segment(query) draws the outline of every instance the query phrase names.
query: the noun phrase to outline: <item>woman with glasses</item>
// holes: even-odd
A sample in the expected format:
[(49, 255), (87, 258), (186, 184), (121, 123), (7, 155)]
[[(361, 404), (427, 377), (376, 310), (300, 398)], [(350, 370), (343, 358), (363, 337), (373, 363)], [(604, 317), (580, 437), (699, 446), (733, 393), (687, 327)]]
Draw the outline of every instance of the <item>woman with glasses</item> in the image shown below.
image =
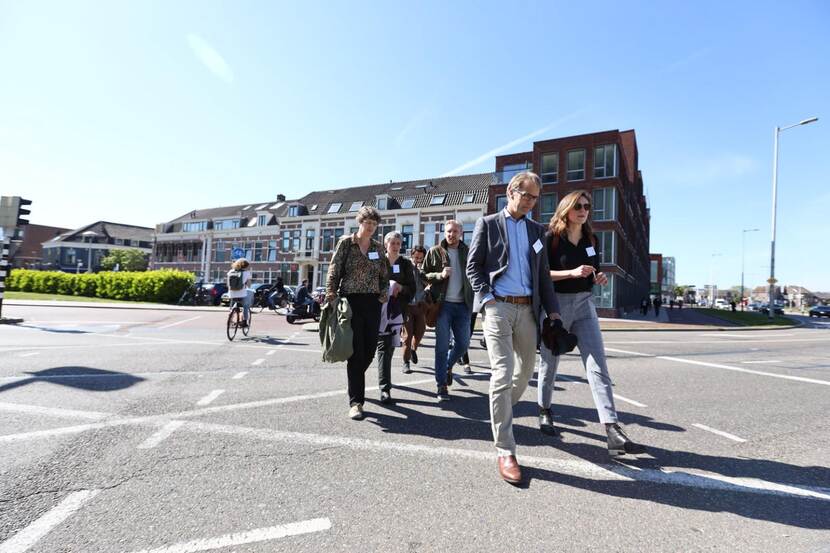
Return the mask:
[[(550, 222), (546, 239), (551, 278), (560, 304), (560, 313), (564, 328), (577, 336), (579, 349), (600, 421), (605, 425), (609, 455), (615, 457), (626, 453), (633, 454), (645, 453), (645, 447), (630, 440), (619, 426), (599, 323), (593, 299), (593, 284), (602, 286), (608, 283), (608, 277), (600, 271), (598, 245), (589, 220), (591, 206), (588, 192), (577, 190), (565, 196), (560, 202)], [(551, 404), (559, 358), (542, 343), (538, 379), (539, 424), (542, 432), (549, 435), (556, 435), (552, 417)]]

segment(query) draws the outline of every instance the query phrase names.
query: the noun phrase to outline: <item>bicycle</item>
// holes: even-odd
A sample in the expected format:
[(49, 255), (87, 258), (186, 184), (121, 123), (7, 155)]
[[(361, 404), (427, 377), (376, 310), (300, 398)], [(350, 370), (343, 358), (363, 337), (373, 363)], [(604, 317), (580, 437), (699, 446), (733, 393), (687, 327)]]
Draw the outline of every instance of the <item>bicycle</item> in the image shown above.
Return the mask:
[(242, 329), (243, 335), (248, 336), (251, 328), (251, 318), (252, 320), (250, 309), (248, 319), (246, 321), (243, 314), (244, 312), (242, 304), (244, 300), (237, 298), (232, 300), (230, 310), (227, 321), (227, 336), (230, 341), (233, 341), (239, 329)]

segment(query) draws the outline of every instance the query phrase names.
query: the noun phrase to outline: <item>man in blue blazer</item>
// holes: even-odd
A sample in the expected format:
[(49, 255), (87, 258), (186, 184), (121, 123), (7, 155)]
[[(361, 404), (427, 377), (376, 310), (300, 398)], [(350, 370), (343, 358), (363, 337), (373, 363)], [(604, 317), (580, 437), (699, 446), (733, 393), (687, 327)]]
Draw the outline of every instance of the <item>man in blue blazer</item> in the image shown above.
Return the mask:
[(473, 310), (484, 312), (483, 328), (492, 370), (489, 392), (492, 430), (498, 454), (498, 470), (503, 479), (514, 485), (522, 480), (521, 470), (516, 459), (516, 445), (512, 429), (513, 407), (520, 399), (534, 370), (541, 308), (552, 319), (559, 319), (559, 307), (550, 276), (545, 241), (545, 227), (528, 217), (539, 197), (541, 185), (539, 177), (531, 172), (521, 172), (512, 177), (507, 189), (508, 202), (504, 210), (478, 220), (471, 243), (466, 271), (475, 294)]

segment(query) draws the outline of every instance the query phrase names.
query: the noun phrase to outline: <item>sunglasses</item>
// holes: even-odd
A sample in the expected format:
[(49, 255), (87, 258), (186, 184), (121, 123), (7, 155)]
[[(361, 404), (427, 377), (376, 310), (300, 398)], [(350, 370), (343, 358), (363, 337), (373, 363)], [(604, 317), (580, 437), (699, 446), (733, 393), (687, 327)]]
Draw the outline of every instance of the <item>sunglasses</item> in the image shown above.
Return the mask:
[(583, 203), (575, 203), (573, 209), (576, 211), (580, 211), (584, 209), (586, 211), (590, 211), (591, 209), (591, 204), (589, 203), (581, 204)]

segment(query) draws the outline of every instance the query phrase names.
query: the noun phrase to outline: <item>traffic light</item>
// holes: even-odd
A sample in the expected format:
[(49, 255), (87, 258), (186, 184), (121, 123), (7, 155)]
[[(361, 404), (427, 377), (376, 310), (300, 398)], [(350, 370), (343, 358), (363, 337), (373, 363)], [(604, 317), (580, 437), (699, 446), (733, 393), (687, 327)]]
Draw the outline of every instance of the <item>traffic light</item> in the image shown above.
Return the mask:
[(17, 213), (16, 226), (18, 227), (29, 224), (28, 219), (24, 219), (24, 217), (29, 215), (32, 211), (23, 207), (25, 206), (32, 205), (32, 201), (27, 199), (19, 198), (18, 210)]

